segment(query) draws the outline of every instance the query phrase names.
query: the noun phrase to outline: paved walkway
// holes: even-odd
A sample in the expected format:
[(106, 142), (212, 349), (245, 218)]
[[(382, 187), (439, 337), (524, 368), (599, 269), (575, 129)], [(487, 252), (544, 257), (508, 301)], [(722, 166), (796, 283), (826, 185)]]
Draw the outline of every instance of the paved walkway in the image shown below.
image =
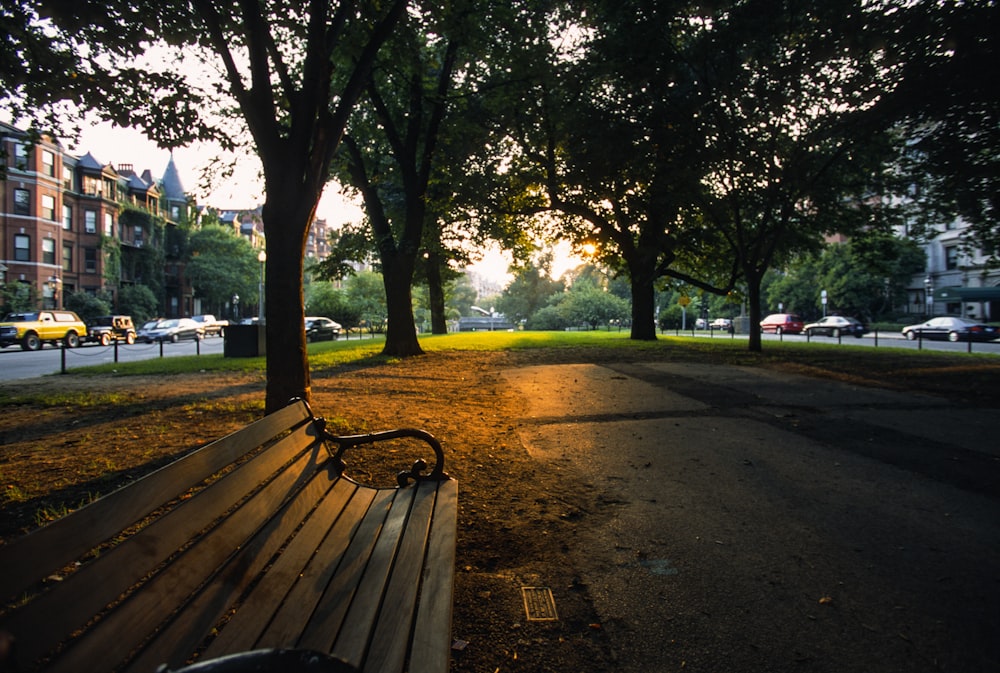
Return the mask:
[(999, 670), (1000, 610), (1000, 424), (997, 410), (968, 410), (927, 395), (902, 394), (758, 369), (711, 365), (659, 363), (530, 367), (504, 373), (531, 403), (518, 431), (532, 456), (566, 473), (566, 479), (579, 485), (580, 524), (572, 559), (584, 577), (623, 671), (876, 671)]

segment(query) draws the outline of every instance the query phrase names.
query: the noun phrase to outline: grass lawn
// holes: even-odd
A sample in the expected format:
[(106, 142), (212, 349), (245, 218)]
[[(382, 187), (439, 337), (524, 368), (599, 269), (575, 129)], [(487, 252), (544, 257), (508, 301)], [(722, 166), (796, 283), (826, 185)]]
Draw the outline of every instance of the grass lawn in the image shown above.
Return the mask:
[[(844, 344), (790, 341), (765, 341), (762, 353), (748, 352), (745, 339), (711, 338), (667, 335), (649, 343), (629, 340), (628, 332), (592, 331), (588, 332), (472, 332), (443, 335), (421, 335), (420, 344), (426, 352), (496, 351), (519, 352), (537, 351), (554, 362), (609, 359), (692, 361), (734, 365), (777, 367), (813, 375), (902, 390), (915, 390), (941, 394), (979, 404), (995, 404), (1000, 392), (1000, 356), (980, 353), (950, 353), (885, 346), (877, 348)], [(226, 358), (219, 354), (152, 359), (140, 362), (110, 364), (73, 370), (73, 377), (158, 376), (192, 373), (264, 373), (265, 357)], [(337, 370), (341, 367), (389, 363), (394, 359), (381, 354), (382, 338), (312, 343), (309, 347), (310, 368), (314, 375)], [(17, 385), (0, 388), (0, 405), (24, 402), (24, 391), (16, 393)]]

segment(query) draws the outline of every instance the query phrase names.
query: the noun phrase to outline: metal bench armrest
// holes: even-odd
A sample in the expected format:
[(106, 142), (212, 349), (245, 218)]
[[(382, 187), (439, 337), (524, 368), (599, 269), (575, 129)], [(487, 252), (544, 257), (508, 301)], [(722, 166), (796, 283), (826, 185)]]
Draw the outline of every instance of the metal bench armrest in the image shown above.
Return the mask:
[(403, 438), (413, 438), (425, 442), (435, 453), (435, 464), (429, 473), (423, 474), (428, 467), (425, 460), (417, 459), (409, 470), (398, 473), (396, 482), (403, 488), (411, 481), (442, 481), (450, 478), (444, 471), (444, 455), (440, 442), (431, 434), (422, 430), (410, 428), (403, 428), (371, 433), (341, 436), (330, 433), (326, 430), (326, 420), (322, 418), (315, 418), (324, 440), (336, 445), (337, 449), (333, 456), (333, 461), (343, 469), (343, 454), (347, 449), (367, 444)]

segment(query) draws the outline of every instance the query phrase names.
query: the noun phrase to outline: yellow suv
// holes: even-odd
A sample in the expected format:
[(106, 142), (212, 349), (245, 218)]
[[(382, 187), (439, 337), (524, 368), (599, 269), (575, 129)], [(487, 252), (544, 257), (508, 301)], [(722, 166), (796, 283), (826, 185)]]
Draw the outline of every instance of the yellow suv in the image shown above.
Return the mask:
[(81, 339), (86, 337), (87, 327), (74, 312), (61, 310), (45, 310), (31, 313), (9, 313), (0, 324), (0, 348), (19, 343), (23, 350), (34, 351), (40, 349), (44, 342), (55, 343), (60, 341), (68, 348), (74, 348), (80, 345)]

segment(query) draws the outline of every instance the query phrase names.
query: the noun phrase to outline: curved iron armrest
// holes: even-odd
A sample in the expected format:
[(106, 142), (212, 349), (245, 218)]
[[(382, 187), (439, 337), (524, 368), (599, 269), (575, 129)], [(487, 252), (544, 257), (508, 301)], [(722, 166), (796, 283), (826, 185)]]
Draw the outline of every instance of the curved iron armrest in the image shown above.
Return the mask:
[(202, 661), (177, 669), (171, 669), (164, 665), (157, 668), (157, 673), (357, 673), (357, 669), (341, 660), (313, 651), (301, 650), (266, 649), (245, 652)]
[(337, 445), (337, 450), (332, 457), (340, 472), (347, 466), (341, 458), (346, 450), (360, 445), (402, 438), (413, 438), (421, 440), (430, 446), (435, 455), (435, 464), (429, 474), (422, 474), (428, 467), (424, 459), (417, 459), (409, 471), (402, 471), (397, 474), (397, 482), (401, 488), (407, 486), (411, 480), (416, 482), (425, 481), (443, 481), (450, 478), (444, 471), (444, 455), (440, 442), (430, 433), (418, 429), (406, 428), (362, 434), (339, 436), (326, 431), (326, 418), (316, 417), (314, 421), (319, 429), (323, 440)]

